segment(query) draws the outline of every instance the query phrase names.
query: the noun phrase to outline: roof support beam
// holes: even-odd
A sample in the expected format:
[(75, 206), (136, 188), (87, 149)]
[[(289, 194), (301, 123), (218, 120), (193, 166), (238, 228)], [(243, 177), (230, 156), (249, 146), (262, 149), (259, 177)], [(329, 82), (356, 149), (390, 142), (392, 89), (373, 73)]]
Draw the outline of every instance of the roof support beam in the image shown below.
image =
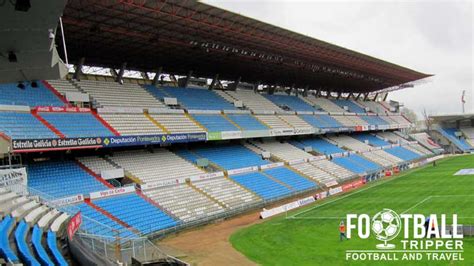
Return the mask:
[[(156, 87), (158, 83), (160, 75), (161, 75), (163, 67), (162, 69), (161, 65), (156, 72), (156, 74), (154, 78), (153, 77), (152, 85)], [(161, 83), (160, 81), (160, 85), (164, 85)]]
[(376, 93), (373, 99), (371, 100), (375, 101), (377, 98), (379, 94), (380, 93)]
[(355, 100), (358, 101), (356, 100), (360, 100), (359, 99), (362, 94), (363, 93), (359, 93), (356, 98)]
[(346, 98), (346, 100), (350, 100), (348, 99), (353, 95), (352, 91), (351, 94), (350, 92)]
[(321, 92), (321, 90), (319, 89), (317, 89), (315, 95), (315, 97), (319, 97), (319, 96)]
[(337, 97), (335, 98), (339, 100), (342, 95), (342, 93), (341, 92), (337, 92)]
[(363, 100), (366, 101), (368, 97), (369, 93), (365, 93), (364, 96)]
[(183, 85), (184, 88), (188, 87), (189, 81), (193, 73), (193, 72), (194, 71), (190, 70), (187, 75), (185, 79), (185, 81)]
[(213, 79), (211, 83), (208, 88), (210, 90), (212, 90), (217, 82), (218, 82), (219, 76), (219, 74), (216, 74)]
[(238, 80), (235, 80), (233, 88), (233, 90), (236, 90), (241, 81), (241, 76), (240, 76), (236, 79)]
[(387, 92), (384, 97), (383, 100), (384, 101), (386, 101), (389, 93)]
[(124, 72), (126, 68), (127, 64), (127, 62), (124, 62), (121, 67), (118, 73), (115, 81), (118, 82), (122, 84), (123, 82), (123, 78)]
[(304, 88), (303, 95), (305, 97), (307, 97), (308, 96), (309, 86), (308, 85)]
[(326, 92), (326, 98), (329, 99), (331, 92), (332, 91), (328, 90)]
[(82, 69), (83, 66), (85, 62), (85, 57), (81, 57), (78, 63), (79, 64), (76, 64), (74, 68), (75, 68), (75, 72), (73, 76), (73, 79), (80, 81), (82, 74), (83, 74)]

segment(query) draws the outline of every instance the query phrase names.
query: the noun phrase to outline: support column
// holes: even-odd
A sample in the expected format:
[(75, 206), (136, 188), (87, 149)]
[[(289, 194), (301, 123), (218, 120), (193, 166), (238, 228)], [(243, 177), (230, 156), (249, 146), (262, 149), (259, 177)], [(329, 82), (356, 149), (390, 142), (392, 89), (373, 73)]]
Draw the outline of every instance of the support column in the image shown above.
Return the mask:
[(78, 63), (78, 64), (75, 65), (75, 73), (73, 75), (73, 79), (80, 81), (82, 74), (83, 74), (82, 69), (83, 66), (85, 61), (85, 57), (81, 57)]
[(216, 74), (208, 88), (210, 90), (212, 90), (217, 82), (218, 82), (219, 74)]
[(187, 77), (186, 75), (185, 83), (183, 84), (185, 88), (188, 87), (189, 81), (192, 75), (193, 71), (191, 69), (188, 73)]
[(154, 78), (153, 77), (152, 85), (156, 87), (159, 81), (159, 78), (162, 72), (162, 67), (159, 67)]
[(123, 78), (122, 80), (124, 72), (127, 65), (127, 62), (124, 62), (121, 67), (118, 74), (117, 73), (116, 82), (122, 83), (121, 84), (123, 83)]

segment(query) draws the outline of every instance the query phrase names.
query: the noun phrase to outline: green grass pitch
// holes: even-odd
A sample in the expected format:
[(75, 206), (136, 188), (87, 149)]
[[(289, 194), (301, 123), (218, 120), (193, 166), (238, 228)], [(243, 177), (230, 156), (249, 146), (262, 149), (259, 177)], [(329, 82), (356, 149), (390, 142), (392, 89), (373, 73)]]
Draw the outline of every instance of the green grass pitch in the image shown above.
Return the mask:
[[(233, 246), (251, 260), (262, 265), (444, 265), (474, 265), (474, 237), (464, 239), (464, 261), (395, 261), (387, 262), (361, 261), (355, 262), (346, 260), (345, 255), (346, 250), (373, 250), (380, 242), (371, 235), (370, 239), (363, 240), (355, 237), (347, 241), (339, 241), (338, 225), (340, 221), (345, 219), (346, 214), (352, 213), (373, 215), (384, 208), (389, 208), (400, 214), (404, 213), (437, 214), (445, 213), (449, 217), (455, 212), (458, 216), (458, 224), (474, 225), (474, 175), (453, 176), (459, 169), (474, 168), (474, 154), (443, 159), (438, 162), (436, 167), (429, 165), (408, 171), (392, 178), (373, 182), (360, 189), (336, 197), (328, 198), (306, 207), (279, 216), (264, 222), (240, 230), (231, 236), (230, 240)], [(393, 242), (398, 244), (401, 237), (401, 233)]]

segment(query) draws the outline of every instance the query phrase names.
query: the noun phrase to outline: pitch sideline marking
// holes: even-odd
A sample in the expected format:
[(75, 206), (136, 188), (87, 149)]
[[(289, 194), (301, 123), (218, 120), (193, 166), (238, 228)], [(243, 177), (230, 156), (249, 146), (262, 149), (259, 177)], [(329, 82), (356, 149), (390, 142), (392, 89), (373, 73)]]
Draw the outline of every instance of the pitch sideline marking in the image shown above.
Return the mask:
[[(400, 214), (403, 214), (411, 210), (427, 201), (432, 198), (452, 197), (473, 197), (474, 195), (472, 194), (468, 195), (435, 195), (429, 196), (425, 198), (419, 202), (409, 208)], [(467, 218), (471, 218), (469, 217), (464, 217)]]

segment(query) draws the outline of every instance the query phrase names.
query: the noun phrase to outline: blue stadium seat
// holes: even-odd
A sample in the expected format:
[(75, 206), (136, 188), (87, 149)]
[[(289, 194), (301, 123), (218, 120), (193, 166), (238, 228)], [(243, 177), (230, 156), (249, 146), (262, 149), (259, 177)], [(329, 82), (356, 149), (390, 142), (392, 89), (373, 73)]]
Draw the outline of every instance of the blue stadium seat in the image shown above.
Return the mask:
[(191, 150), (182, 149), (178, 149), (180, 150), (172, 151), (181, 157), (193, 163), (196, 163), (199, 158), (200, 160), (200, 157), (196, 154), (190, 151)]
[(309, 146), (313, 148), (313, 150), (321, 154), (328, 155), (338, 153), (342, 153), (346, 152), (346, 151), (331, 143), (323, 139), (317, 138), (313, 138), (311, 139), (300, 139), (296, 141), (290, 141), (291, 144), (298, 147), (302, 149)]
[[(119, 196), (94, 200), (93, 203), (139, 231), (144, 234), (148, 234), (154, 232), (171, 227), (176, 226), (177, 222), (161, 210), (152, 205), (134, 193)], [(133, 208), (128, 208), (123, 206), (133, 206)]]
[(369, 144), (376, 147), (380, 147), (389, 145), (391, 144), (373, 135), (366, 133), (363, 133), (359, 134), (355, 134), (350, 136), (360, 141), (365, 143), (366, 140), (368, 140)]
[(21, 220), (18, 224), (15, 231), (15, 241), (20, 257), (22, 260), (26, 265), (35, 266), (41, 266), (41, 265), (30, 251), (29, 246), (26, 241), (26, 237), (29, 227), (28, 229), (28, 224), (23, 220)]
[(117, 237), (117, 231), (121, 239), (122, 238), (132, 238), (137, 236), (132, 232), (120, 224), (111, 219), (95, 209), (85, 203), (78, 204), (78, 207), (81, 211), (82, 215), (84, 216), (83, 221), (81, 228), (88, 233), (96, 235), (103, 236), (110, 239), (113, 239)]
[(416, 153), (399, 146), (400, 147), (394, 147), (387, 149), (383, 150), (393, 155), (406, 161), (408, 161), (420, 158), (422, 156)]
[(28, 165), (28, 185), (33, 188), (52, 196), (59, 197), (63, 197), (73, 195), (93, 192), (107, 189), (107, 187), (99, 181), (79, 167), (74, 161), (65, 161), (63, 162), (45, 162)]
[(310, 189), (316, 189), (317, 187), (316, 183), (312, 182), (296, 173), (285, 167), (277, 167), (279, 168), (268, 169), (263, 172), (278, 180), (288, 185), (297, 191), (304, 191)]
[(369, 125), (373, 125), (380, 126), (389, 125), (389, 123), (378, 116), (369, 116), (361, 115), (360, 118), (366, 121)]
[(33, 88), (29, 82), (24, 82), (25, 88), (23, 89), (18, 88), (16, 83), (0, 84), (0, 105), (22, 105), (34, 107), (35, 106), (64, 106), (65, 104), (52, 92), (47, 88), (40, 82), (37, 82), (38, 86), (37, 88)]
[(439, 128), (438, 130), (440, 133), (454, 144), (463, 151), (467, 151), (474, 150), (474, 147), (471, 147), (465, 140), (465, 139), (457, 137), (455, 133), (459, 131), (458, 129), (454, 128)]
[(359, 174), (365, 173), (367, 170), (367, 169), (351, 160), (350, 160), (346, 157), (339, 157), (337, 158), (333, 158), (332, 162), (333, 162), (351, 171), (352, 172)]
[(165, 96), (166, 97), (174, 97), (165, 93), (165, 91), (152, 85), (144, 85), (143, 87), (152, 95), (157, 99), (159, 100), (163, 100)]
[(2, 132), (14, 139), (23, 139), (46, 138), (59, 138), (56, 134), (49, 129), (30, 113), (3, 112), (0, 112), (0, 132)]
[(10, 215), (6, 215), (0, 223), (0, 256), (10, 263), (15, 264), (20, 262), (19, 258), (17, 256), (13, 251), (10, 245), (9, 236), (9, 231), (15, 221)]
[(332, 117), (328, 115), (323, 114), (319, 114), (314, 116), (321, 121), (325, 124), (326, 124), (326, 127), (335, 128), (339, 127), (343, 127), (343, 125), (337, 121), (337, 120)]
[(205, 158), (223, 168), (228, 170), (242, 168), (252, 166), (258, 166), (267, 164), (270, 162), (263, 160), (261, 156), (257, 154), (243, 146), (239, 145), (220, 145), (218, 146), (207, 146), (202, 148), (194, 149), (193, 152), (202, 157)]
[(227, 117), (242, 128), (244, 130), (267, 130), (268, 128), (267, 126), (261, 123), (254, 117), (248, 114), (227, 114)]
[(37, 225), (35, 225), (33, 229), (32, 236), (32, 244), (35, 252), (41, 265), (54, 265), (53, 261), (50, 258), (43, 246), (42, 243), (43, 230)]
[(286, 187), (278, 183), (266, 176), (258, 172), (253, 172), (255, 173), (250, 173), (230, 176), (231, 179), (248, 189), (256, 193), (257, 195), (266, 200), (274, 199), (289, 195), (293, 192)]
[(223, 98), (211, 90), (204, 89), (188, 88), (183, 88), (163, 87), (163, 93), (177, 99), (179, 103), (187, 109), (194, 110), (235, 110), (234, 105), (228, 102)]
[(286, 95), (278, 95), (274, 94), (272, 95), (264, 94), (263, 96), (265, 97), (279, 106), (286, 106), (295, 111), (308, 111), (312, 112), (316, 110), (310, 105), (298, 97), (294, 96)]
[(40, 113), (41, 118), (42, 117), (50, 123), (66, 136), (71, 138), (78, 137), (100, 137), (113, 136), (114, 134), (108, 129), (90, 113)]
[(359, 164), (367, 170), (367, 172), (372, 172), (381, 170), (381, 166), (356, 154), (351, 154), (351, 155), (347, 157), (347, 158), (355, 163)]
[(241, 129), (239, 129), (233, 124), (221, 115), (219, 114), (193, 114), (194, 119), (203, 126), (210, 132), (217, 131), (238, 131)]
[(350, 112), (357, 113), (366, 113), (365, 109), (361, 107), (352, 101), (351, 100), (339, 99), (332, 99), (331, 101), (333, 102), (342, 108), (345, 106), (347, 106), (348, 107)]
[(53, 257), (53, 261), (54, 260), (56, 265), (63, 266), (67, 266), (68, 264), (62, 255), (60, 251), (57, 246), (57, 240), (56, 233), (50, 230), (49, 230), (47, 234), (47, 242), (48, 248)]

